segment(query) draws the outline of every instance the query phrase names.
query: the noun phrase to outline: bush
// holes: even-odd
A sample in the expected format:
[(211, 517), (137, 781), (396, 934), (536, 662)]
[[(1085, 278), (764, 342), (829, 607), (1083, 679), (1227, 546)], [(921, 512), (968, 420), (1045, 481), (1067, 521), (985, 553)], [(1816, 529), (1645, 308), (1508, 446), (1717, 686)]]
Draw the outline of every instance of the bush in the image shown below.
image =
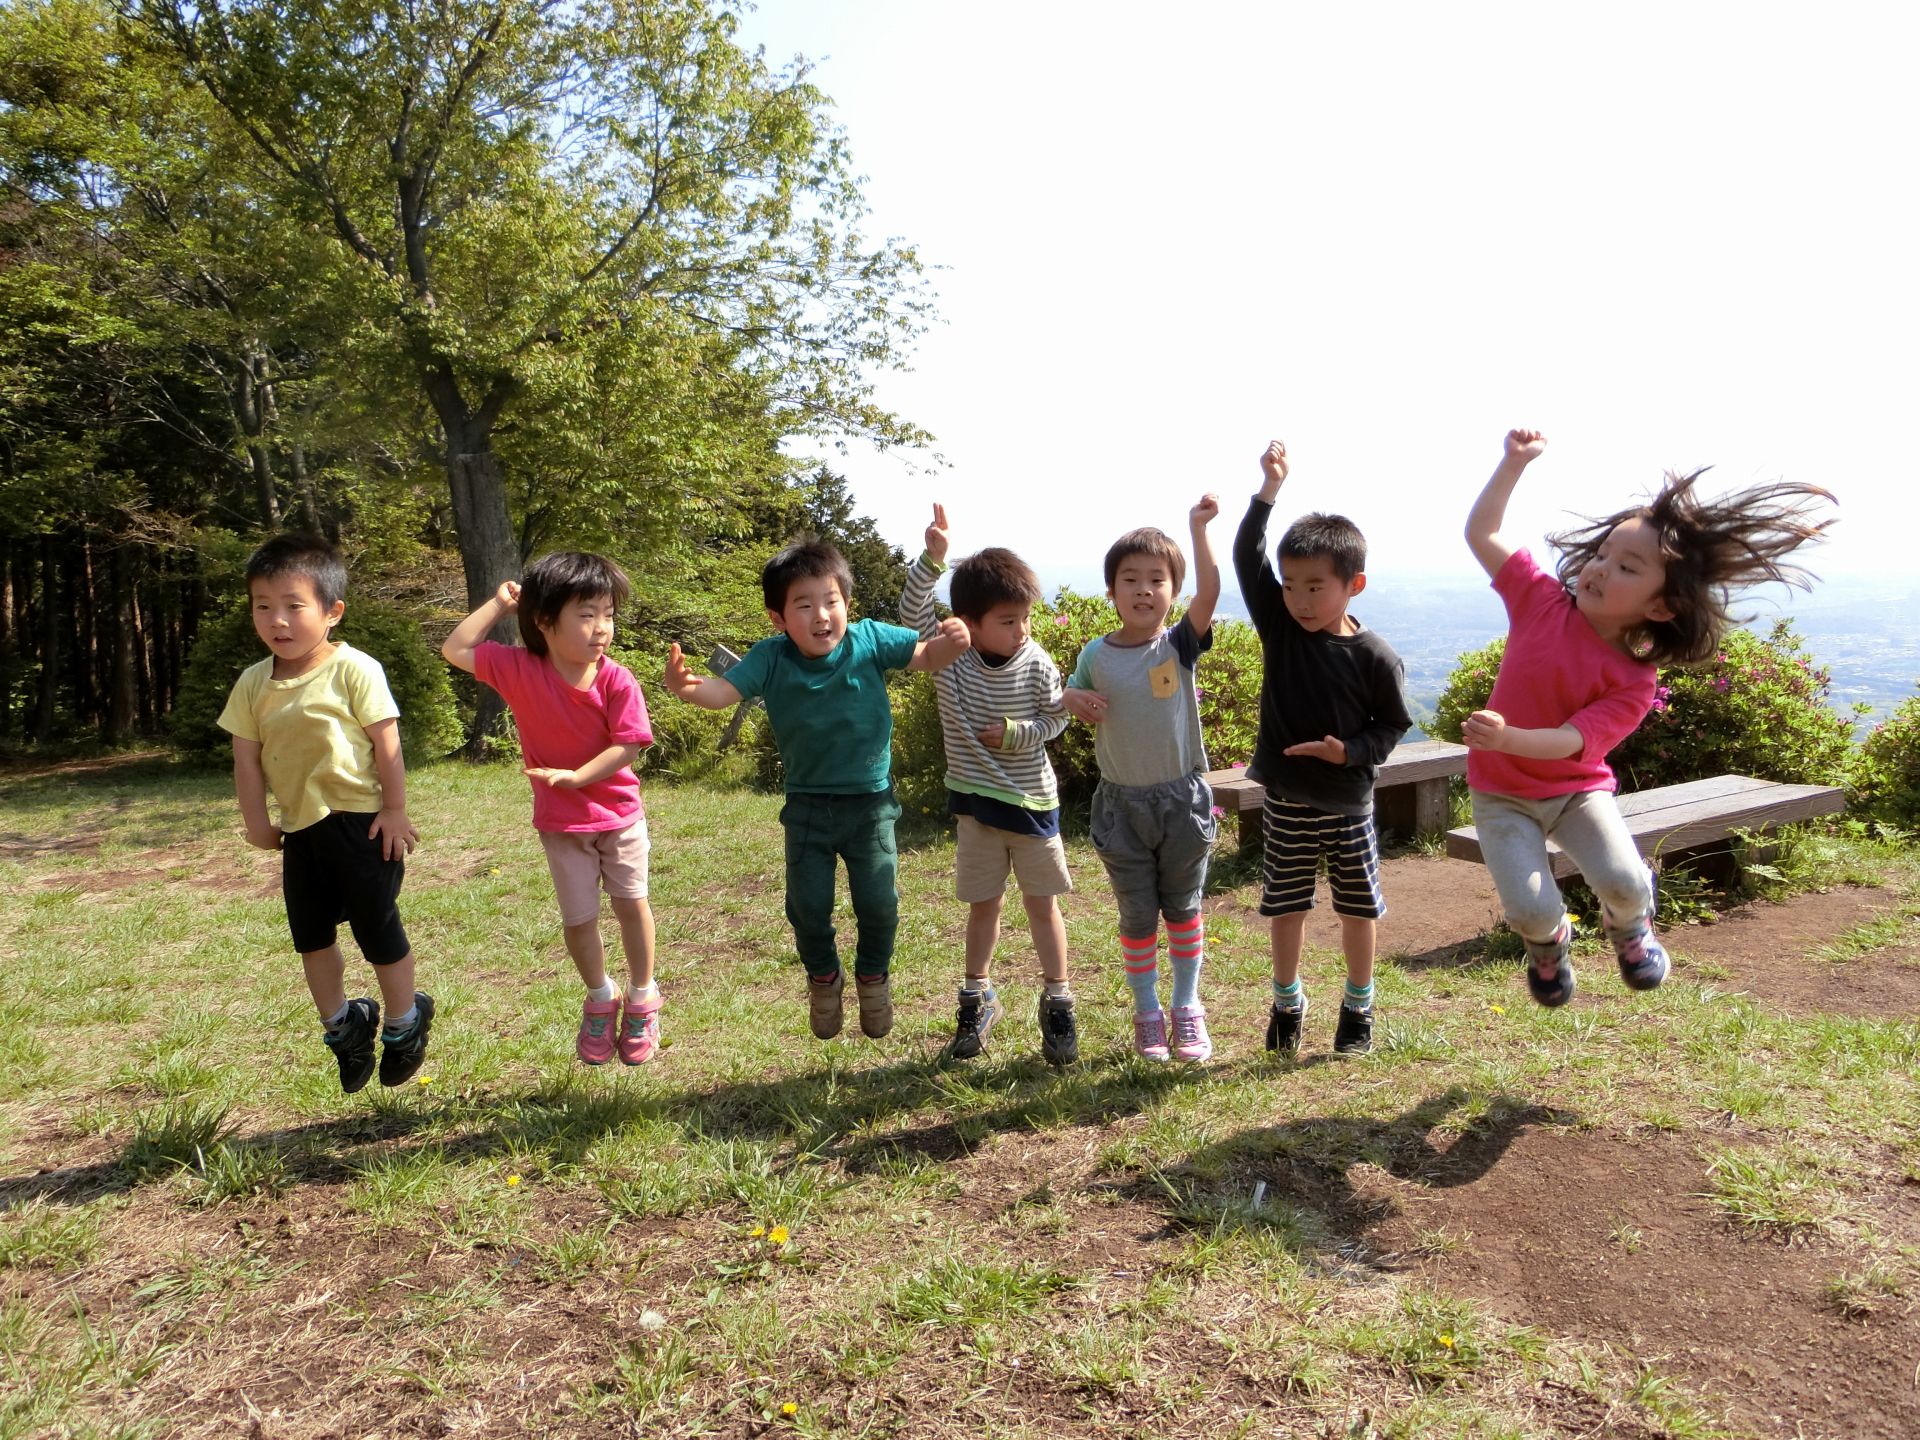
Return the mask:
[[(334, 635), (381, 662), (399, 710), (403, 750), (409, 764), (442, 756), (459, 745), (462, 737), (444, 661), (427, 643), (416, 620), (384, 602), (349, 596), (345, 616)], [(216, 723), (241, 672), (265, 656), (246, 602), (242, 599), (223, 611), (206, 614), (198, 626), (187, 660), (170, 726), (175, 743), (186, 752), (212, 758), (230, 750), (230, 737)]]
[(1920, 695), (1906, 698), (1886, 721), (1874, 725), (1855, 755), (1848, 782), (1850, 806), (1869, 817), (1904, 830), (1920, 829)]
[[(1202, 657), (1197, 674), (1202, 726), (1210, 764), (1217, 769), (1250, 761), (1258, 726), (1263, 659), (1257, 633), (1245, 622), (1223, 620), (1215, 622), (1213, 647)], [(945, 813), (944, 750), (933, 683), (928, 676), (914, 675), (897, 684), (895, 692), (895, 784), (908, 812)], [(1050, 653), (1066, 682), (1086, 643), (1115, 629), (1113, 606), (1104, 596), (1084, 596), (1064, 587), (1051, 603), (1034, 606), (1032, 638)], [(1075, 721), (1048, 748), (1065, 806), (1087, 803), (1098, 780), (1092, 727)]]
[[(1623, 791), (1639, 790), (1727, 773), (1798, 783), (1838, 783), (1846, 773), (1851, 743), (1851, 720), (1828, 706), (1830, 672), (1815, 665), (1788, 620), (1781, 619), (1762, 638), (1742, 629), (1729, 632), (1713, 662), (1694, 668), (1669, 667), (1661, 670), (1653, 710), (1609, 758)], [(1486, 705), (1505, 644), (1503, 639), (1460, 656), (1436, 704), (1432, 734), (1458, 742), (1465, 716)]]

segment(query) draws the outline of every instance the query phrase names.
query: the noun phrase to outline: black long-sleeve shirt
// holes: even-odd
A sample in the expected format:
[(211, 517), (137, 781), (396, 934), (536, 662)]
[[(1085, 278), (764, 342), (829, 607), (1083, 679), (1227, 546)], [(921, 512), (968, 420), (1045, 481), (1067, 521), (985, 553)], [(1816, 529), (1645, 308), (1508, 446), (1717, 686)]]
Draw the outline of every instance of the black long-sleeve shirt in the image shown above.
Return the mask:
[[(1266, 554), (1266, 527), (1273, 505), (1255, 495), (1234, 539), (1233, 560), (1241, 592), (1263, 646), (1264, 676), (1256, 751), (1247, 773), (1281, 798), (1336, 814), (1368, 814), (1377, 768), (1413, 724), (1405, 703), (1403, 662), (1386, 642), (1355, 619), (1356, 633), (1345, 636), (1303, 629), (1286, 609), (1282, 584)], [(1320, 740), (1332, 734), (1346, 746), (1347, 762), (1340, 766), (1314, 757), (1284, 755), (1287, 746)]]

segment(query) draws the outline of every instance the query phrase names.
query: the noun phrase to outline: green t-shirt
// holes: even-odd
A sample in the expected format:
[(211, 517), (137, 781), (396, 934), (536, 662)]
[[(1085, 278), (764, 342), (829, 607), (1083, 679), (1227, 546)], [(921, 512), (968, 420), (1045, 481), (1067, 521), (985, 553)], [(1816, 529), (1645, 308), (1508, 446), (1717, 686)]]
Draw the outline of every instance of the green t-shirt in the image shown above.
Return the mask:
[(785, 788), (789, 793), (864, 794), (885, 790), (890, 784), (892, 717), (885, 672), (909, 665), (920, 639), (914, 630), (868, 619), (852, 623), (841, 643), (824, 658), (808, 658), (783, 634), (756, 643), (724, 677), (744, 699), (759, 696), (765, 701), (785, 772)]

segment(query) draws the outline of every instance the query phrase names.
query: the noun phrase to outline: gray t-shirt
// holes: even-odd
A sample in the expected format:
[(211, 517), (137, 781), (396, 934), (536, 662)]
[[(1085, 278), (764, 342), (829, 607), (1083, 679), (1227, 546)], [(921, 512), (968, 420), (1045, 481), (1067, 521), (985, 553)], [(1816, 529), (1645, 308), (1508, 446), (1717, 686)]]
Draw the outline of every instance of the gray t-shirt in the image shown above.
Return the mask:
[(1108, 697), (1107, 718), (1094, 727), (1097, 760), (1103, 781), (1130, 786), (1156, 785), (1207, 770), (1193, 670), (1199, 656), (1212, 645), (1212, 632), (1197, 637), (1186, 618), (1143, 644), (1124, 644), (1114, 635), (1097, 638), (1082, 648), (1070, 682), (1072, 688), (1096, 691)]

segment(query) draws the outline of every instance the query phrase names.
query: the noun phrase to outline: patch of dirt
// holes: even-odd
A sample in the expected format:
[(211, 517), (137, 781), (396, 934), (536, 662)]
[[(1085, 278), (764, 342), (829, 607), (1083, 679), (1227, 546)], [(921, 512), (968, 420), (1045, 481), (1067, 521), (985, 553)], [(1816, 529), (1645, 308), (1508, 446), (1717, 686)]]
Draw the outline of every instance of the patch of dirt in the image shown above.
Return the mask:
[[(1667, 1138), (1635, 1142), (1595, 1135), (1529, 1129), (1515, 1137), (1500, 1163), (1453, 1189), (1389, 1180), (1398, 1213), (1367, 1233), (1369, 1244), (1405, 1257), (1418, 1249), (1420, 1233), (1444, 1229), (1464, 1241), (1446, 1254), (1401, 1262), (1429, 1284), (1481, 1300), (1507, 1319), (1597, 1343), (1684, 1379), (1724, 1401), (1737, 1425), (1763, 1436), (1903, 1440), (1920, 1433), (1920, 1391), (1913, 1368), (1920, 1353), (1920, 1306), (1896, 1301), (1867, 1320), (1845, 1319), (1822, 1295), (1822, 1285), (1851, 1265), (1844, 1251), (1826, 1240), (1792, 1246), (1736, 1232), (1705, 1198), (1705, 1164), (1688, 1140)], [(1920, 1187), (1904, 1186), (1874, 1197), (1876, 1229), (1908, 1245), (1920, 1240)]]
[[(107, 869), (96, 868), (45, 875), (36, 882), (39, 889), (75, 889), (90, 894), (104, 894), (129, 888), (181, 881), (203, 891), (225, 895), (248, 895), (259, 899), (280, 894), (279, 863), (261, 851), (257, 860), (252, 852), (183, 848), (155, 849), (127, 855), (123, 868)], [(97, 849), (98, 837), (91, 843)]]
[[(1485, 932), (1502, 918), (1496, 889), (1488, 872), (1479, 864), (1449, 858), (1410, 855), (1389, 856), (1381, 864), (1381, 883), (1388, 910), (1377, 931), (1377, 953), (1411, 969), (1449, 963), (1462, 952), (1479, 950)], [(1340, 944), (1340, 918), (1331, 911), (1323, 883), (1306, 924), (1307, 945), (1338, 951)], [(1209, 901), (1209, 911), (1235, 913), (1252, 926), (1266, 925), (1258, 913), (1259, 888), (1257, 876), (1253, 883)]]
[(1679, 975), (1686, 976), (1689, 964), (1711, 964), (1731, 974), (1730, 987), (1797, 1016), (1821, 1013), (1866, 1017), (1920, 1013), (1920, 946), (1895, 943), (1867, 955), (1838, 960), (1817, 959), (1813, 953), (1858, 927), (1902, 912), (1902, 901), (1883, 889), (1849, 888), (1795, 896), (1784, 904), (1750, 903), (1723, 913), (1714, 924), (1677, 927), (1663, 937), (1676, 957)]

